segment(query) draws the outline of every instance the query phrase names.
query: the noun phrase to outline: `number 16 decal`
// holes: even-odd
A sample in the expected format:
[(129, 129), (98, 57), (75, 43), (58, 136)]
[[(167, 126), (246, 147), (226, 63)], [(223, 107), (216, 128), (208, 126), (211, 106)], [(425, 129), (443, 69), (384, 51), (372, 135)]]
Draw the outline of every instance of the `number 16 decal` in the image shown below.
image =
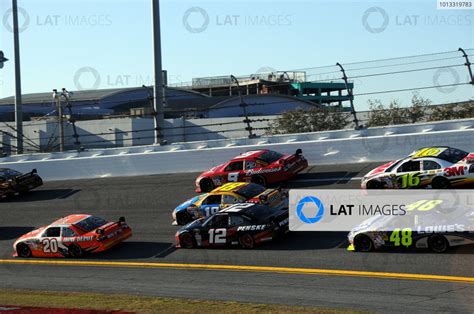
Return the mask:
[(42, 239), (43, 248), (43, 252), (46, 253), (57, 253), (58, 251), (58, 243), (56, 239), (44, 239), (43, 241)]
[(226, 232), (227, 230), (223, 228), (219, 229), (210, 229), (209, 232), (209, 243), (212, 244), (222, 244), (226, 243)]

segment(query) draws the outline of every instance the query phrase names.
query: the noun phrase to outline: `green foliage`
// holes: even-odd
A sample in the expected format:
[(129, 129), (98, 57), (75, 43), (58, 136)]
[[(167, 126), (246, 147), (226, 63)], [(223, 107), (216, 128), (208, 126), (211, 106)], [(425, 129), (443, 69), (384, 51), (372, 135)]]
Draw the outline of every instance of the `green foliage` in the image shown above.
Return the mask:
[(369, 117), (367, 124), (368, 127), (382, 126), (400, 124), (415, 123), (426, 120), (428, 108), (431, 104), (430, 100), (422, 97), (418, 94), (414, 94), (411, 100), (411, 106), (409, 107), (403, 108), (398, 100), (393, 100), (386, 109), (380, 100), (369, 100), (368, 102), (370, 110)]
[(455, 104), (447, 105), (433, 106), (432, 111), (429, 118), (431, 122), (432, 121), (450, 120), (455, 119), (474, 118), (474, 102), (470, 101), (472, 102), (461, 104)]
[(285, 112), (270, 125), (270, 134), (279, 134), (300, 133), (321, 131), (343, 129), (350, 123), (348, 119), (349, 113), (332, 108), (319, 108), (315, 107), (308, 110), (305, 110), (301, 108), (291, 111)]

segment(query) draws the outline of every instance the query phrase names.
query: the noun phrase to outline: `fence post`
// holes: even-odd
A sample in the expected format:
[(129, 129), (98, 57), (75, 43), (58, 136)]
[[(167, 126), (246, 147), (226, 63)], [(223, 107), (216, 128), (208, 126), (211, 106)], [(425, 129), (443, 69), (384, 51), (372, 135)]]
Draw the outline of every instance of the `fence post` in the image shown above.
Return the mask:
[(362, 128), (359, 124), (359, 120), (358, 120), (353, 101), (353, 93), (352, 88), (349, 88), (348, 83), (348, 78), (346, 75), (345, 70), (341, 64), (339, 63), (335, 64), (340, 67), (342, 74), (343, 72), (343, 76), (342, 78), (344, 81), (347, 92), (348, 90), (349, 99), (351, 107), (351, 112), (354, 118), (353, 122), (355, 123), (355, 129), (358, 130)]
[(72, 94), (64, 88), (62, 88), (62, 95), (66, 100), (66, 109), (67, 107), (69, 113), (69, 117), (68, 121), (72, 124), (73, 129), (73, 133), (74, 143), (79, 152), (80, 150), (81, 152), (81, 142), (79, 141), (79, 137), (75, 123), (76, 121), (73, 117), (72, 106), (70, 101), (70, 97)]
[(252, 131), (253, 129), (250, 123), (251, 121), (248, 116), (248, 114), (246, 108), (248, 106), (244, 101), (241, 91), (240, 85), (236, 77), (232, 75), (230, 76), (232, 80), (237, 84), (238, 92), (240, 99), (240, 105), (239, 105), (243, 110), (243, 111), (245, 118), (243, 121), (247, 125), (246, 129), (249, 133), (248, 138), (256, 138), (257, 136)]
[(467, 66), (470, 78), (470, 84), (473, 85), (474, 85), (474, 80), (472, 71), (471, 66), (470, 60), (469, 60), (468, 56), (464, 50), (465, 49), (460, 48), (457, 50), (463, 53), (463, 57), (465, 58), (466, 62), (467, 63), (463, 64)]

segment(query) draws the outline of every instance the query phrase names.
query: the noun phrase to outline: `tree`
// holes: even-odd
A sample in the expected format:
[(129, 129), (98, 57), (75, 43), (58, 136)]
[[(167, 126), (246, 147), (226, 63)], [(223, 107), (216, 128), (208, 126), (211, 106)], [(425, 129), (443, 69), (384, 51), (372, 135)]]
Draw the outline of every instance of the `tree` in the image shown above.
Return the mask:
[(390, 116), (389, 112), (385, 109), (381, 101), (377, 99), (375, 100), (368, 100), (369, 108), (370, 109), (369, 118), (367, 124), (368, 127), (384, 126), (390, 124), (391, 119)]
[(270, 125), (270, 134), (279, 134), (300, 133), (321, 131), (343, 129), (350, 123), (348, 120), (349, 113), (341, 111), (342, 110), (331, 108), (322, 108), (314, 107), (307, 110), (301, 108), (291, 111), (285, 112)]
[(432, 102), (428, 99), (421, 96), (417, 93), (414, 93), (414, 94), (411, 100), (412, 106), (408, 108), (407, 109), (406, 113), (406, 117), (409, 123), (416, 123), (422, 121), (426, 119), (427, 113), (427, 111)]

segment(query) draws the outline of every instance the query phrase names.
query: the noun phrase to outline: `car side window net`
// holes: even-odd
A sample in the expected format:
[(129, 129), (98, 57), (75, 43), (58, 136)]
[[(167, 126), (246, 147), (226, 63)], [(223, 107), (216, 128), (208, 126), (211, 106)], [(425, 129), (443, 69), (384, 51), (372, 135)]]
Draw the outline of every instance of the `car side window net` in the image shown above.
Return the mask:
[(211, 195), (207, 197), (202, 203), (204, 205), (220, 204), (221, 202), (222, 196), (220, 195)]
[(237, 162), (233, 162), (228, 165), (225, 170), (226, 172), (231, 171), (239, 171), (243, 170), (243, 161), (239, 161)]
[(44, 232), (43, 237), (60, 237), (60, 228), (58, 227), (50, 227)]
[(406, 162), (398, 168), (397, 172), (409, 172), (420, 171), (420, 161), (408, 161)]

